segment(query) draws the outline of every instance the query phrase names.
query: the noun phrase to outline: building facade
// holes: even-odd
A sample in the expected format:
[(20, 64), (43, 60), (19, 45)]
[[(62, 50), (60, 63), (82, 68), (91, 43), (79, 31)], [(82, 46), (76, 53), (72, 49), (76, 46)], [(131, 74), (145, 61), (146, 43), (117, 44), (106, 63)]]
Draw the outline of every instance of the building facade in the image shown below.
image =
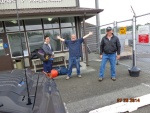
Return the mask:
[[(18, 0), (16, 3), (16, 0), (0, 0), (0, 71), (9, 70), (14, 69), (13, 61), (18, 59), (22, 59), (24, 54), (27, 67), (28, 66), (32, 66), (32, 65), (29, 59), (30, 55), (30, 53), (34, 50), (39, 48), (43, 46), (44, 38), (43, 40), (44, 35), (48, 35), (49, 36), (51, 40), (51, 44), (54, 49), (55, 53), (57, 54), (68, 51), (67, 50), (67, 48), (63, 43), (56, 39), (56, 36), (59, 35), (66, 39), (70, 39), (70, 35), (72, 34), (76, 34), (78, 38), (82, 36), (81, 29), (81, 21), (85, 22), (85, 19), (89, 18), (103, 11), (102, 9), (98, 9), (80, 8), (79, 5), (79, 1), (77, 0)], [(18, 13), (19, 18), (16, 18)], [(21, 40), (22, 38), (22, 42), (21, 44)]]

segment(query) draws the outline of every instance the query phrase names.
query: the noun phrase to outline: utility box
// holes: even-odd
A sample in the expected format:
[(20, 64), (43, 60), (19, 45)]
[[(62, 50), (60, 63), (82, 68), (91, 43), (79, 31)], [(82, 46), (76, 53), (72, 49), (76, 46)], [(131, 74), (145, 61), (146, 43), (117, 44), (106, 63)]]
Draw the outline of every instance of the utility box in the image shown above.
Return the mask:
[(23, 61), (21, 60), (15, 60), (16, 64), (16, 68), (19, 69), (23, 69)]

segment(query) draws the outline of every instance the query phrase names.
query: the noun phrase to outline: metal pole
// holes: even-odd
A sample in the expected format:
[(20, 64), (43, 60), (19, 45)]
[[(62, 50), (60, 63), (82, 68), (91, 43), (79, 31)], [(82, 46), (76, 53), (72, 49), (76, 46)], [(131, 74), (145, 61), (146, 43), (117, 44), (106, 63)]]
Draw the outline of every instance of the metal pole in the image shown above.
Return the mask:
[(140, 69), (138, 67), (137, 69), (136, 62), (136, 14), (133, 9), (131, 5), (131, 8), (133, 12), (134, 16), (133, 14), (133, 66), (132, 67), (128, 69), (130, 76), (134, 77), (138, 77), (140, 73)]
[[(113, 25), (114, 27), (114, 35), (117, 36), (118, 36), (117, 29), (117, 22), (115, 20)], [(119, 63), (119, 60), (116, 60), (116, 65), (120, 64)]]
[(28, 101), (27, 105), (31, 105), (32, 104), (31, 101), (29, 93), (29, 89), (28, 84), (27, 76), (25, 64), (25, 60), (24, 57), (25, 59), (23, 47), (23, 43), (21, 35), (20, 21), (19, 16), (18, 7), (17, 0), (16, 1), (16, 6), (17, 18), (19, 30), (19, 35), (21, 43), (22, 50), (23, 60), (24, 71), (25, 73), (26, 85), (27, 89)]
[(136, 66), (136, 16), (134, 14), (133, 19), (133, 66)]
[(115, 20), (113, 25), (114, 29), (114, 35), (118, 36), (117, 35), (117, 27), (116, 29), (117, 25), (116, 27), (116, 22)]
[[(101, 15), (97, 14), (96, 17), (96, 23), (97, 27), (96, 25), (97, 35), (98, 47), (98, 51), (100, 54), (100, 45), (101, 35), (101, 31), (99, 27), (100, 25), (100, 17), (99, 16)], [(99, 9), (99, 0), (95, 0), (95, 8)]]
[(113, 23), (109, 23), (107, 24), (102, 25), (99, 27), (107, 26), (108, 25), (115, 24)]
[[(86, 66), (89, 66), (88, 62), (88, 58), (87, 45), (87, 39), (84, 39), (84, 46), (85, 44), (84, 48), (85, 46), (85, 50), (86, 62)], [(83, 21), (83, 31), (84, 37), (86, 35), (85, 26), (85, 16), (84, 14)]]

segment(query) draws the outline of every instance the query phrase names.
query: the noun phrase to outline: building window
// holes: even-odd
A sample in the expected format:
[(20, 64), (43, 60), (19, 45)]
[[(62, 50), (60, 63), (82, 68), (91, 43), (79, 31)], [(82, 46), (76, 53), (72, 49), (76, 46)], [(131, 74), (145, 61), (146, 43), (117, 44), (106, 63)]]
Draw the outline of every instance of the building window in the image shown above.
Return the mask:
[(42, 29), (42, 24), (41, 19), (28, 19), (30, 20), (25, 20), (25, 26), (26, 30), (37, 30)]
[(44, 29), (55, 28), (59, 28), (59, 22), (58, 18), (44, 18), (43, 21), (44, 25)]
[[(11, 33), (13, 34), (8, 34), (8, 38), (11, 54), (11, 56), (14, 57), (23, 56), (22, 51), (23, 48), (24, 55), (24, 56), (28, 56), (28, 52), (26, 44), (25, 36), (24, 33)], [(22, 41), (23, 47), (22, 47), (21, 43), (21, 39), (22, 37)]]
[(28, 39), (28, 43), (30, 51), (31, 52), (35, 50), (36, 49), (38, 49), (43, 46), (44, 42), (43, 36), (43, 32), (41, 31), (28, 31), (27, 33)]
[(0, 56), (1, 56), (5, 55), (5, 51), (3, 45), (3, 39), (0, 39)]
[[(6, 32), (10, 32), (19, 31), (18, 22), (17, 20), (13, 20), (9, 21), (5, 21), (6, 31)], [(20, 21), (20, 30), (23, 31), (24, 30), (22, 21)]]
[[(70, 40), (71, 38), (72, 33), (73, 34), (77, 35), (76, 34), (75, 28), (64, 28), (62, 29), (61, 30), (61, 36), (66, 40)], [(64, 43), (64, 50), (68, 50), (68, 48)]]
[(59, 39), (58, 41), (56, 38), (58, 34), (59, 35), (60, 34), (60, 30), (58, 29), (54, 29), (50, 30), (46, 30), (44, 31), (46, 36), (47, 34), (50, 38), (50, 43), (54, 51), (60, 51), (62, 50), (61, 46), (62, 48), (61, 44), (62, 45)]
[(61, 23), (61, 27), (71, 27), (75, 26), (75, 22), (74, 17), (61, 17), (60, 19)]
[(0, 22), (0, 33), (4, 32), (2, 24), (2, 22)]

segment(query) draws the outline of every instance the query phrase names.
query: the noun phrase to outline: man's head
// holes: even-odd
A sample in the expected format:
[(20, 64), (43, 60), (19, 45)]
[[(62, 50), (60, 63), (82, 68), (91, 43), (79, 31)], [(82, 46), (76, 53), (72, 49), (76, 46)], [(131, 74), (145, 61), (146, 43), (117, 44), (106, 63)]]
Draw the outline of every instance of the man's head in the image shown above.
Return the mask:
[(50, 39), (49, 36), (45, 35), (47, 36), (44, 36), (44, 40), (48, 45), (50, 43)]
[(111, 35), (113, 32), (113, 31), (112, 27), (107, 27), (106, 29), (107, 35)]
[(71, 41), (75, 41), (77, 39), (75, 34), (72, 34), (71, 37)]

